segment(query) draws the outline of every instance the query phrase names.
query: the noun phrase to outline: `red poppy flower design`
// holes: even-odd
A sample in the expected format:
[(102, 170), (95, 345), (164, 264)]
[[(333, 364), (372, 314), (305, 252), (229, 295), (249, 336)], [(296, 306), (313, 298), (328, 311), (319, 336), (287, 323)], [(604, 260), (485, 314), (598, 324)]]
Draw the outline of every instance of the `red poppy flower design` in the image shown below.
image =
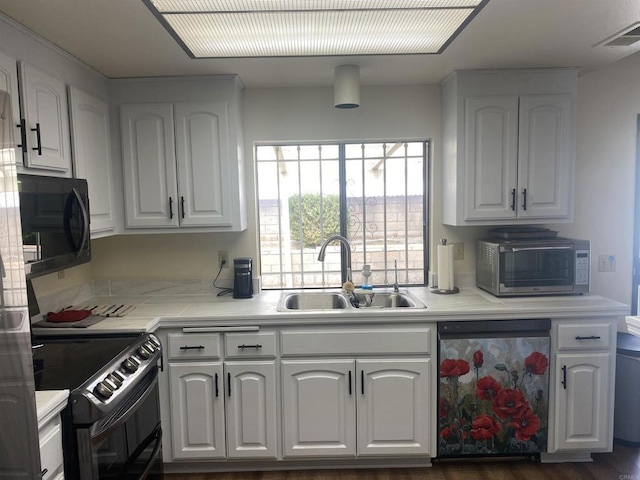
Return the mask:
[(444, 427), (440, 432), (440, 436), (445, 440), (447, 440), (450, 438), (451, 434), (451, 429), (448, 427)]
[(549, 362), (547, 357), (543, 354), (539, 352), (533, 352), (524, 360), (525, 369), (528, 373), (538, 375), (543, 375), (548, 367)]
[(476, 394), (480, 399), (492, 401), (494, 400), (502, 388), (500, 384), (497, 380), (490, 376), (486, 376), (479, 379), (476, 386)]
[(493, 410), (497, 416), (503, 419), (510, 417), (518, 417), (522, 415), (527, 408), (529, 408), (529, 404), (521, 391), (519, 390), (505, 388), (500, 390), (493, 401)]
[(474, 368), (478, 368), (482, 367), (483, 363), (483, 352), (480, 350), (478, 350), (473, 353), (473, 358)]
[(454, 359), (446, 359), (441, 362), (440, 368), (440, 378), (454, 377), (458, 377), (467, 373), (470, 371), (470, 366), (468, 362), (464, 360)]
[(471, 426), (470, 435), (476, 440), (485, 440), (490, 438), (501, 430), (501, 426), (492, 416), (485, 414), (477, 416), (475, 420), (472, 421)]
[(524, 441), (528, 441), (538, 430), (540, 426), (540, 421), (538, 416), (534, 414), (530, 408), (526, 408), (521, 414), (513, 418), (513, 421), (508, 424), (509, 427), (515, 428), (516, 432), (515, 435), (517, 440)]

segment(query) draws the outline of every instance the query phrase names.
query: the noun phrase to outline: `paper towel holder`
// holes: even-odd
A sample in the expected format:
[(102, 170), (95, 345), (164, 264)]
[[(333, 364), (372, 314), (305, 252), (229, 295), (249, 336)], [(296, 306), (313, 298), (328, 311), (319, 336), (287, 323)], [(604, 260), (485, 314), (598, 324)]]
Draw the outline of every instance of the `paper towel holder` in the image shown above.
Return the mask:
[[(459, 288), (455, 286), (451, 289), (440, 288), (437, 286), (430, 288), (431, 293), (440, 294), (452, 294), (459, 293)], [(440, 244), (441, 245), (447, 245), (447, 240), (445, 239), (441, 239)]]

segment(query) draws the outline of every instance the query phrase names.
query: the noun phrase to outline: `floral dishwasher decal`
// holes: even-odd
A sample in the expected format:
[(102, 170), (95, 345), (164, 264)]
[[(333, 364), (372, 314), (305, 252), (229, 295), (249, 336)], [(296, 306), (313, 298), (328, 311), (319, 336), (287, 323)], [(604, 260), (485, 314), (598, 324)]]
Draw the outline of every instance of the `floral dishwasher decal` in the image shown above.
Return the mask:
[(549, 338), (543, 337), (442, 339), (440, 345), (439, 430), (439, 456), (532, 454), (546, 451), (548, 425)]

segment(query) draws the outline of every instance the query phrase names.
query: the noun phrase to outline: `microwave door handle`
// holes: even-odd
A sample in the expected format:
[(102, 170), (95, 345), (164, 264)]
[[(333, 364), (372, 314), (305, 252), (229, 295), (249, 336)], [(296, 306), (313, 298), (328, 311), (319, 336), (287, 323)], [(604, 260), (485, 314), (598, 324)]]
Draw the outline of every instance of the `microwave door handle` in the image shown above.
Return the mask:
[(565, 250), (573, 249), (573, 246), (546, 246), (544, 247), (504, 247), (505, 252), (507, 250), (514, 252), (539, 251)]
[(79, 192), (76, 188), (72, 188), (73, 192), (78, 202), (82, 216), (83, 220), (83, 233), (81, 242), (77, 252), (76, 253), (78, 257), (81, 255), (87, 241), (89, 233), (89, 218), (87, 210), (83, 200)]

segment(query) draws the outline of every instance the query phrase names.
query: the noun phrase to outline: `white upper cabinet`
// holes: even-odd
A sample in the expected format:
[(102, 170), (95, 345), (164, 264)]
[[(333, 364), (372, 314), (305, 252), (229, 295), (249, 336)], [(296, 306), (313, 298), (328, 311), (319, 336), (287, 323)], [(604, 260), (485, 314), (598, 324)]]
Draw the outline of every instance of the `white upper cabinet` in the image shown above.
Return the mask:
[(488, 225), (559, 222), (571, 222), (573, 217), (573, 175), (575, 151), (575, 101), (577, 86), (576, 70), (564, 69), (549, 70), (453, 72), (443, 83), (443, 223), (453, 225)]
[(0, 52), (0, 89), (9, 93), (11, 97), (11, 112), (0, 112), (1, 119), (12, 119), (15, 125), (14, 134), (14, 141), (16, 145), (16, 164), (23, 165), (22, 148), (17, 145), (21, 145), (20, 115), (19, 104), (19, 98), (17, 64), (15, 59)]
[(231, 121), (229, 111), (234, 103), (223, 101), (121, 105), (121, 116), (127, 228), (189, 228), (210, 231), (240, 231), (246, 229), (245, 195), (240, 141), (242, 136)]
[(121, 121), (126, 210), (126, 227), (171, 227), (175, 228), (179, 227), (177, 180), (173, 126), (173, 106), (169, 104), (148, 104), (144, 105), (121, 105)]
[(75, 87), (69, 87), (72, 141), (74, 156), (74, 169), (76, 177), (86, 179), (88, 183), (90, 203), (91, 227), (92, 237), (105, 236), (115, 229), (114, 211), (112, 198), (110, 136), (109, 129), (109, 111), (107, 103)]
[[(23, 144), (23, 149), (26, 167), (58, 172), (67, 176), (72, 176), (72, 164), (67, 96), (65, 84), (60, 80), (45, 73), (21, 61), (20, 66), (20, 99), (24, 123), (22, 127), (22, 139), (19, 143)], [(24, 141), (26, 137), (26, 148)]]

